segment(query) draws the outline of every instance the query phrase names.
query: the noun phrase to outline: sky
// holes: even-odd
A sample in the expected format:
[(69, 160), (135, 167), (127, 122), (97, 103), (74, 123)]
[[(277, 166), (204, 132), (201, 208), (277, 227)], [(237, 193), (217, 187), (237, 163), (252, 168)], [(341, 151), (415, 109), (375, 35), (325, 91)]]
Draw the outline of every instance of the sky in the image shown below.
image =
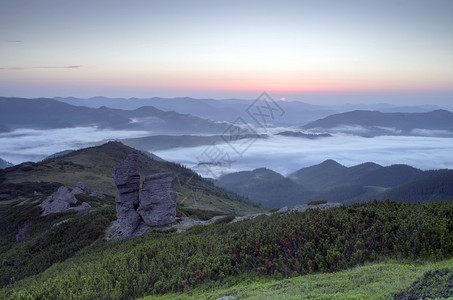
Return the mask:
[(453, 103), (453, 0), (378, 0), (219, 1), (81, 0), (0, 0), (0, 96), (37, 97), (72, 96), (85, 98), (96, 96), (119, 97), (155, 97), (236, 98), (253, 99), (265, 90), (278, 99), (299, 100), (307, 102), (388, 102), (396, 104), (432, 104), (447, 105)]

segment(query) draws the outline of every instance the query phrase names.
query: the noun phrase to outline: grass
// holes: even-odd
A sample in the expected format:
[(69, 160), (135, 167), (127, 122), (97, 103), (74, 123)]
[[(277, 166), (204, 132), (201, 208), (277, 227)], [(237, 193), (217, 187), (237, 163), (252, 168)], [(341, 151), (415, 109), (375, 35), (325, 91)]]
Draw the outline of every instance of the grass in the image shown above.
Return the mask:
[(436, 262), (400, 262), (392, 260), (361, 266), (335, 273), (322, 273), (312, 274), (285, 279), (279, 279), (277, 275), (273, 277), (255, 276), (240, 276), (228, 280), (221, 284), (217, 283), (210, 283), (204, 284), (192, 290), (181, 293), (166, 294), (159, 296), (150, 296), (143, 298), (144, 300), (163, 299), (216, 299), (229, 296), (233, 299), (391, 299), (397, 294), (406, 289), (415, 281), (421, 278), (427, 272), (439, 269), (453, 269), (453, 259)]

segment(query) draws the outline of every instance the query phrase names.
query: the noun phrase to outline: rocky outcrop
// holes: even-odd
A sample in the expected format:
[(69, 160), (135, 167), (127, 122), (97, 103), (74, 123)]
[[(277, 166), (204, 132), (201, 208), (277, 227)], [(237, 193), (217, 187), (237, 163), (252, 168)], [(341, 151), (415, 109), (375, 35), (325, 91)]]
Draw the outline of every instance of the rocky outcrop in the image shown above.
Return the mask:
[(113, 168), (113, 177), (118, 189), (116, 200), (117, 224), (116, 232), (120, 238), (131, 237), (135, 234), (146, 232), (146, 227), (165, 225), (174, 222), (176, 215), (176, 193), (173, 188), (173, 178), (169, 175), (165, 173), (160, 173), (152, 175), (146, 177), (143, 184), (141, 196), (139, 191), (140, 185), (140, 176), (138, 170), (138, 154), (132, 153), (122, 162)]
[(140, 204), (137, 211), (148, 226), (160, 226), (175, 222), (176, 212), (176, 199), (177, 195), (173, 188), (173, 179), (169, 174), (163, 173), (156, 174), (147, 176), (143, 182), (142, 193), (140, 197)]
[(84, 182), (78, 182), (76, 187), (72, 190), (72, 194), (76, 195), (77, 194), (88, 194), (87, 184)]
[(116, 199), (115, 198), (116, 206), (118, 233), (122, 236), (127, 237), (131, 236), (141, 223), (141, 218), (137, 211), (139, 204), (139, 199), (140, 177), (138, 169), (138, 155), (134, 153), (130, 155), (122, 162), (113, 168), (113, 178), (118, 189)]
[(87, 203), (78, 201), (75, 197), (65, 186), (61, 186), (55, 193), (50, 196), (45, 200), (39, 206), (43, 209), (42, 216), (48, 215), (52, 213), (57, 213), (65, 211), (71, 209), (75, 209), (80, 207), (83, 208), (90, 208), (91, 206)]

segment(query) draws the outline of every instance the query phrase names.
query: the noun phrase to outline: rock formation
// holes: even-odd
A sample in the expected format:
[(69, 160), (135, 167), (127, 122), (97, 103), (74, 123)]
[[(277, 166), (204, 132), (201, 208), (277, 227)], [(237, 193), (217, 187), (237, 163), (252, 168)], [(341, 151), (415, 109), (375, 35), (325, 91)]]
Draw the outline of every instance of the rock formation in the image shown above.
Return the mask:
[(65, 211), (69, 209), (74, 209), (79, 207), (77, 206), (82, 206), (83, 208), (87, 208), (92, 207), (87, 203), (78, 201), (75, 197), (65, 186), (61, 186), (55, 193), (50, 196), (39, 205), (43, 210), (41, 215), (44, 216), (53, 213), (57, 213)]
[(175, 221), (176, 213), (176, 199), (177, 195), (173, 188), (173, 179), (169, 174), (163, 173), (158, 173), (156, 174), (147, 176), (143, 182), (142, 191), (140, 198), (140, 204), (137, 210), (145, 223), (150, 226), (157, 226), (172, 223)]
[(139, 206), (139, 199), (140, 177), (138, 170), (138, 155), (134, 153), (127, 156), (125, 160), (113, 168), (113, 178), (118, 189), (116, 199), (115, 198), (116, 206), (118, 232), (121, 236), (130, 237), (138, 227), (142, 221), (140, 216), (136, 210)]
[(76, 195), (77, 194), (88, 194), (87, 184), (84, 182), (78, 182), (76, 187), (72, 190), (72, 194)]
[(173, 188), (173, 178), (169, 175), (165, 173), (160, 173), (152, 175), (146, 177), (143, 183), (141, 196), (139, 191), (140, 185), (140, 176), (138, 170), (138, 155), (134, 153), (128, 156), (126, 160), (114, 167), (113, 173), (113, 177), (118, 189), (116, 200), (117, 222), (117, 232), (120, 237), (130, 237), (139, 231), (142, 232), (144, 227), (165, 225), (174, 222), (176, 217), (176, 193)]

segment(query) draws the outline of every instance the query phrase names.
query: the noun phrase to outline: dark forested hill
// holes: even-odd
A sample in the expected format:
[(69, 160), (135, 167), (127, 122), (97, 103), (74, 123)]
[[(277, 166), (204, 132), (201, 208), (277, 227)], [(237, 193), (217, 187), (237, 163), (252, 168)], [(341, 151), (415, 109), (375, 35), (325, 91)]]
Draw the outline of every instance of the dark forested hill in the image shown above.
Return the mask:
[(290, 179), (285, 177), (278, 173), (265, 168), (261, 168), (251, 171), (246, 171), (228, 174), (220, 177), (215, 183), (216, 185), (236, 193), (242, 196), (247, 197), (252, 201), (256, 202), (271, 208), (275, 207), (279, 207), (306, 203), (307, 200), (312, 194), (301, 186)]
[(415, 203), (418, 202), (428, 202), (442, 200), (453, 200), (453, 170), (441, 170), (436, 172), (432, 175), (400, 186), (380, 194), (376, 197), (379, 199), (391, 199), (396, 201), (411, 202)]
[(451, 183), (449, 170), (435, 170), (423, 171), (407, 165), (393, 165), (384, 167), (375, 163), (369, 162), (350, 167), (346, 167), (332, 160), (327, 160), (320, 164), (301, 169), (286, 178), (280, 174), (264, 168), (248, 171), (233, 173), (220, 177), (216, 184), (244, 196), (248, 196), (250, 200), (260, 203), (269, 207), (281, 207), (286, 205), (305, 204), (310, 201), (319, 200), (348, 204), (379, 199), (383, 200), (388, 198), (392, 200), (410, 202), (427, 202), (435, 200), (446, 200), (453, 199), (453, 191), (450, 187)]
[(289, 175), (290, 178), (299, 184), (310, 190), (319, 191), (325, 191), (339, 186), (358, 185), (370, 186), (393, 187), (406, 183), (424, 176), (422, 171), (407, 165), (393, 165), (385, 167), (370, 162), (350, 167), (346, 167), (332, 160), (327, 160), (319, 164), (309, 167), (303, 168)]

